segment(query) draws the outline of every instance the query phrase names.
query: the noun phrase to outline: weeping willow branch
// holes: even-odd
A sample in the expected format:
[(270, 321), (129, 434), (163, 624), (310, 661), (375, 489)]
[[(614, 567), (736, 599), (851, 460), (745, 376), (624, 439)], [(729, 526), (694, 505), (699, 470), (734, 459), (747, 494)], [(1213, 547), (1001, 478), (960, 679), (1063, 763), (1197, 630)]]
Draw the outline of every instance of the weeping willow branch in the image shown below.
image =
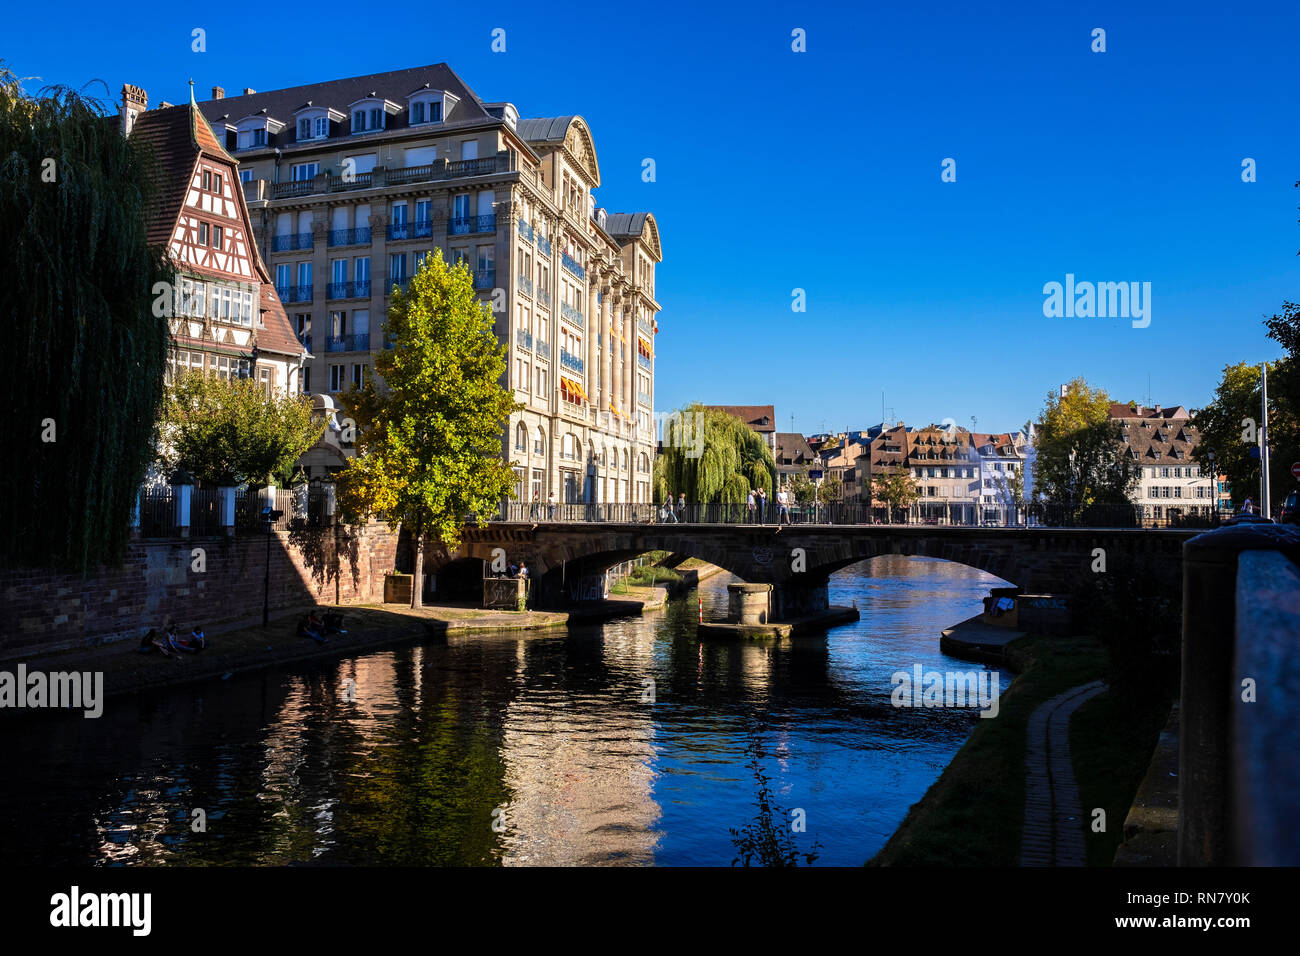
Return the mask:
[(162, 250), (148, 246), (147, 231), (154, 167), (147, 152), (110, 125), (100, 103), (65, 88), (50, 88), (35, 97), (25, 94), (14, 74), (0, 65), (0, 256), (8, 272), (0, 288), (0, 310), (12, 372), (4, 378), (12, 453), (0, 473), (0, 564), (85, 569), (120, 558), (128, 541), (135, 493), (153, 455), (152, 434), (161, 400), (168, 338), (166, 319), (152, 314), (153, 283), (172, 280), (173, 271)]
[[(770, 497), (775, 487), (776, 469), (771, 450), (763, 439), (741, 420), (716, 409), (709, 409), (697, 403), (686, 407), (668, 419), (662, 440), (663, 448), (654, 465), (653, 488), (656, 500), (663, 500), (669, 495), (684, 494), (691, 503), (742, 504), (751, 490), (763, 489)], [(696, 427), (704, 429), (702, 439), (695, 431)]]

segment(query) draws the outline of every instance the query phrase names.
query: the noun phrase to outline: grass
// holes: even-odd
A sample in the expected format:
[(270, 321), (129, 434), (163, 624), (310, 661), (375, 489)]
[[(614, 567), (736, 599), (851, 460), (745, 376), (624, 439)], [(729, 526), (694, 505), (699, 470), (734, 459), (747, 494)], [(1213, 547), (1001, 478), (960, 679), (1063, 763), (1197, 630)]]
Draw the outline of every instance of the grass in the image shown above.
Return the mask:
[(942, 775), (908, 814), (886, 845), (867, 864), (875, 866), (1012, 866), (1017, 865), (1024, 810), (1026, 729), (1029, 716), (1039, 704), (1068, 689), (1102, 677), (1107, 657), (1101, 645), (1091, 638), (1026, 636), (1006, 646), (1007, 664), (1020, 674), (1001, 697), (999, 717), (981, 721)]
[(1109, 691), (1087, 702), (1074, 714), (1070, 729), (1071, 754), (1085, 819), (1091, 823), (1093, 808), (1105, 809), (1105, 832), (1093, 833), (1090, 826), (1086, 836), (1087, 862), (1090, 866), (1109, 866), (1123, 838), (1123, 824), (1134, 795), (1146, 772), (1161, 731), (1169, 716), (1170, 700), (1156, 701), (1136, 711), (1122, 706)]

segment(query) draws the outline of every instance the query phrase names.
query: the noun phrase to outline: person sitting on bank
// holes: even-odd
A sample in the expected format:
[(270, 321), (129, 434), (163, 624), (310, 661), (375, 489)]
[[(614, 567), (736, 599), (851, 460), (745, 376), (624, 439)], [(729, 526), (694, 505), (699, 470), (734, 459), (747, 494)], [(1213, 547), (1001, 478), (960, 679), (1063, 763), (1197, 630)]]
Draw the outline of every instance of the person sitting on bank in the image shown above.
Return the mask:
[(521, 579), (527, 579), (529, 575), (527, 566), (525, 562), (521, 562), (516, 574), (517, 577)]
[(309, 637), (319, 644), (327, 643), (328, 639), (324, 632), (324, 622), (316, 609), (312, 609), (300, 622), (298, 628), (298, 636)]
[(172, 653), (166, 640), (153, 627), (142, 637), (139, 647), (140, 653), (151, 653), (156, 651), (166, 657), (171, 657)]

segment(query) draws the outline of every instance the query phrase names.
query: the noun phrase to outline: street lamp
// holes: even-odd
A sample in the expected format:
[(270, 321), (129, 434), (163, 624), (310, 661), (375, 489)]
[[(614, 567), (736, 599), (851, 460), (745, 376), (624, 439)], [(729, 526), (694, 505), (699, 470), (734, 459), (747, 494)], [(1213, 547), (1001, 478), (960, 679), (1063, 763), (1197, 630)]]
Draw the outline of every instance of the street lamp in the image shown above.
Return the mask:
[(1214, 523), (1218, 524), (1217, 475), (1214, 466), (1214, 454), (1212, 450), (1206, 451), (1209, 466), (1210, 492), (1210, 507)]
[(275, 510), (269, 506), (262, 508), (262, 514), (267, 535), (266, 560), (264, 576), (264, 606), (262, 623), (265, 628), (269, 622), (269, 577), (272, 531), (275, 522), (283, 516), (283, 510)]

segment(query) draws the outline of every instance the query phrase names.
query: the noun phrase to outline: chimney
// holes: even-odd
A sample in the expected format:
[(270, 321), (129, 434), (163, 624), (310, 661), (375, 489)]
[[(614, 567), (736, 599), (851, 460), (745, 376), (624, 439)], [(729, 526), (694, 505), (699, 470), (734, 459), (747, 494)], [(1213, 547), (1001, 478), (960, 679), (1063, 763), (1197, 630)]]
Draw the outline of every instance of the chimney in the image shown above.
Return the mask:
[(247, 88), (247, 87), (243, 89), (243, 95), (253, 95), (256, 91), (252, 88)]
[(1154, 411), (1157, 416), (1161, 413), (1162, 409), (1161, 405), (1157, 404), (1154, 407)]
[(129, 137), (135, 125), (138, 115), (148, 109), (148, 99), (146, 91), (142, 88), (128, 84), (124, 84), (121, 91), (122, 101), (120, 109), (121, 126), (124, 137)]
[(215, 100), (224, 98), (225, 94), (224, 88), (217, 86), (213, 86), (211, 89), (211, 98)]

